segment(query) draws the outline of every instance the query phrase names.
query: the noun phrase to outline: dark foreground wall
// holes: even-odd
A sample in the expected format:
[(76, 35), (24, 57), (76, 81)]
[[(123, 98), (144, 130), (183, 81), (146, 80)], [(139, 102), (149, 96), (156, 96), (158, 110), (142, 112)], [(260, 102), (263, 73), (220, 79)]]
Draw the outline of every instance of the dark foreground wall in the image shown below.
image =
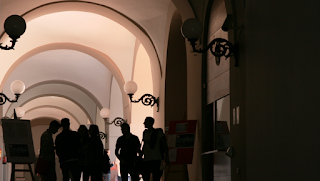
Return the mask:
[(283, 1), (275, 0), (245, 0), (245, 85), (245, 107), (246, 143), (245, 147), (246, 153), (246, 181), (276, 181), (299, 180), (319, 180), (320, 176), (320, 120), (319, 116), (320, 90), (320, 45), (320, 1), (287, 0)]

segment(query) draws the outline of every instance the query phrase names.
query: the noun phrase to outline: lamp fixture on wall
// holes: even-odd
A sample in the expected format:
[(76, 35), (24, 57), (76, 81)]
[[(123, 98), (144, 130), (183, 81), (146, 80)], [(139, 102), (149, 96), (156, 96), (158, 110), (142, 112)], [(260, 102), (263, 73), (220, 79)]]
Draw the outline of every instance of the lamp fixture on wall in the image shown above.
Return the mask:
[(131, 102), (136, 103), (140, 102), (141, 101), (143, 105), (147, 106), (151, 106), (152, 108), (156, 103), (157, 107), (157, 113), (159, 110), (159, 97), (157, 98), (150, 94), (144, 94), (140, 99), (136, 100), (132, 100), (132, 98), (134, 94), (137, 90), (137, 84), (133, 81), (127, 81), (124, 86), (124, 90), (128, 95), (130, 99)]
[(5, 20), (4, 27), (5, 31), (9, 36), (12, 40), (10, 42), (12, 43), (10, 47), (6, 46), (1, 46), (1, 42), (0, 44), (0, 48), (4, 50), (9, 50), (13, 49), (18, 38), (25, 32), (26, 28), (26, 23), (24, 19), (21, 16), (17, 15), (11, 15)]
[(24, 92), (25, 88), (25, 84), (21, 81), (19, 80), (15, 80), (17, 81), (12, 82), (11, 87), (11, 91), (15, 94), (16, 98), (14, 100), (10, 100), (5, 94), (1, 93), (0, 94), (0, 105), (2, 105), (6, 103), (6, 101), (8, 101), (12, 103), (17, 102), (20, 95)]
[[(186, 20), (183, 24), (181, 28), (181, 32), (184, 37), (187, 38), (191, 45), (193, 49), (193, 52), (201, 53), (205, 53), (210, 48), (210, 52), (214, 55), (216, 60), (216, 64), (219, 65), (220, 63), (220, 57), (224, 56), (226, 59), (231, 56), (235, 53), (235, 49), (233, 44), (227, 40), (222, 38), (217, 38), (211, 41), (208, 45), (208, 46), (203, 49), (196, 49), (196, 42), (200, 37), (202, 35), (203, 29), (202, 24), (199, 20), (194, 18), (191, 18)], [(226, 20), (223, 26), (223, 31), (228, 31), (229, 29), (233, 29), (235, 28), (229, 26), (233, 19), (232, 19), (230, 15)]]
[(110, 111), (108, 108), (102, 108), (100, 111), (100, 115), (104, 120), (106, 125), (107, 124), (114, 124), (116, 126), (120, 126), (124, 123), (127, 122), (127, 121), (120, 117), (116, 117), (112, 122), (109, 122), (109, 117), (111, 112)]

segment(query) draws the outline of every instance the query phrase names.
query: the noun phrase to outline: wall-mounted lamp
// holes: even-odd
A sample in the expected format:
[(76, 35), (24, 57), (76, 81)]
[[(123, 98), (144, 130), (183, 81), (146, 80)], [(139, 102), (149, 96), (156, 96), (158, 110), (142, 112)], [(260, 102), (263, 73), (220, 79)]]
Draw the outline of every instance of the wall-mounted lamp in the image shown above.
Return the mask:
[(128, 95), (130, 99), (131, 102), (136, 103), (140, 102), (141, 101), (143, 105), (147, 106), (151, 106), (152, 108), (156, 103), (157, 107), (157, 113), (159, 110), (159, 97), (157, 98), (150, 94), (144, 94), (140, 99), (136, 100), (132, 100), (132, 98), (134, 94), (137, 90), (138, 89), (137, 84), (133, 81), (127, 81), (124, 86), (124, 90)]
[[(196, 42), (200, 37), (202, 35), (203, 29), (202, 24), (199, 20), (194, 18), (191, 18), (186, 20), (183, 24), (181, 28), (181, 32), (184, 37), (187, 38), (191, 45), (193, 49), (193, 52), (201, 53), (205, 53), (210, 48), (210, 52), (214, 55), (216, 60), (216, 64), (219, 65), (220, 63), (220, 57), (224, 56), (226, 59), (231, 56), (235, 54), (235, 48), (233, 44), (225, 39), (221, 38), (217, 38), (211, 41), (208, 45), (208, 46), (203, 49), (196, 49)], [(230, 29), (235, 29), (232, 27), (229, 26), (231, 25), (233, 21), (233, 17), (229, 15), (229, 18), (227, 17), (222, 29), (224, 30), (222, 31), (227, 31)]]
[(102, 108), (100, 111), (100, 115), (104, 120), (106, 125), (107, 124), (114, 124), (116, 126), (120, 126), (124, 123), (127, 122), (127, 121), (120, 117), (116, 117), (112, 122), (109, 122), (110, 110), (107, 108)]
[(15, 80), (17, 81), (12, 82), (11, 87), (11, 91), (15, 94), (16, 98), (14, 100), (10, 100), (5, 94), (1, 93), (0, 94), (0, 105), (2, 105), (6, 103), (6, 101), (8, 101), (12, 103), (17, 102), (20, 95), (24, 92), (25, 88), (25, 84), (21, 81), (19, 80)]
[(10, 47), (6, 46), (1, 46), (1, 42), (0, 44), (0, 48), (4, 50), (9, 50), (13, 49), (18, 38), (25, 32), (26, 28), (26, 23), (24, 19), (21, 16), (17, 15), (11, 15), (5, 20), (4, 27), (5, 31), (9, 36), (12, 40), (10, 42), (12, 43)]

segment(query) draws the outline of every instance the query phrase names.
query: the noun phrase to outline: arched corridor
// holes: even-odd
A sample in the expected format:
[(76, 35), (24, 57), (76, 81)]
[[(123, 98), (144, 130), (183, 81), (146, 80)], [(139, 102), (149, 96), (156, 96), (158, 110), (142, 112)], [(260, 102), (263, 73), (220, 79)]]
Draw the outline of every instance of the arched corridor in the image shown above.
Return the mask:
[[(26, 112), (22, 119), (30, 120), (35, 154), (39, 154), (41, 134), (47, 129), (51, 120), (60, 120), (65, 117), (70, 118), (70, 129), (75, 130), (81, 125), (95, 124), (107, 137), (103, 141), (103, 146), (111, 150), (111, 160), (117, 159), (114, 153), (116, 141), (122, 134), (119, 127), (108, 123), (100, 115), (100, 110), (107, 107), (110, 111), (109, 122), (118, 117), (125, 119), (131, 127), (131, 132), (138, 136), (140, 143), (145, 128), (143, 124), (145, 116), (152, 116), (156, 119), (154, 127), (163, 129), (170, 144), (171, 159), (176, 159), (177, 147), (175, 137), (169, 135), (170, 125), (176, 121), (196, 121), (191, 157), (192, 163), (184, 164), (170, 165), (170, 169), (177, 171), (172, 174), (167, 166), (162, 181), (177, 181), (181, 180), (200, 181), (220, 180), (237, 181), (319, 180), (318, 136), (320, 137), (318, 115), (319, 94), (318, 47), (320, 26), (317, 26), (320, 3), (316, 1), (238, 0), (108, 0), (0, 0), (0, 24), (4, 24), (6, 18), (12, 15), (19, 15), (25, 19), (27, 27), (25, 33), (19, 38), (12, 50), (0, 50), (0, 91), (12, 100), (15, 96), (10, 89), (11, 83), (16, 80), (24, 81), (26, 88), (16, 103), (7, 102), (0, 106), (1, 117), (14, 118), (14, 109), (21, 107)], [(158, 100), (154, 107), (132, 102), (123, 88), (127, 81), (135, 81), (138, 87), (137, 92), (132, 96), (132, 100), (138, 100), (145, 94), (150, 94)], [(194, 29), (193, 23), (189, 31), (196, 34), (196, 30), (204, 30), (197, 35), (188, 39), (181, 35), (181, 27), (189, 18), (196, 18), (199, 27)], [(11, 172), (10, 164), (0, 164), (0, 180), (9, 181)], [(0, 42), (2, 46), (11, 45), (11, 40), (5, 31), (4, 27), (0, 25)], [(0, 161), (7, 154), (1, 125), (0, 134)], [(229, 49), (219, 43), (212, 44), (218, 38), (228, 42)], [(27, 173), (18, 175), (21, 180), (30, 180)], [(223, 56), (227, 51), (232, 52), (230, 57)]]

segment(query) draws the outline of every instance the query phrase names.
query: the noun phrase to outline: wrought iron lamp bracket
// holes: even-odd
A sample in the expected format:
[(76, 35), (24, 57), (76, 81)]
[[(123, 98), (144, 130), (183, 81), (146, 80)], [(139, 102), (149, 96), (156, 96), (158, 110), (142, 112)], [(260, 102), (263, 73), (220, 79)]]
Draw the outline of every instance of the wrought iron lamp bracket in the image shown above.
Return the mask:
[(15, 94), (16, 98), (14, 100), (10, 100), (5, 94), (1, 93), (0, 94), (0, 105), (2, 105), (6, 103), (6, 101), (8, 101), (12, 103), (17, 102), (18, 98), (19, 98), (20, 94)]
[(137, 100), (133, 100), (133, 94), (128, 94), (131, 102), (136, 103), (137, 103), (141, 101), (143, 105), (147, 106), (151, 106), (152, 108), (156, 103), (157, 107), (157, 112), (159, 112), (159, 97), (157, 98), (150, 94), (144, 94), (141, 98)]
[(103, 132), (99, 132), (100, 139), (104, 139), (107, 138), (107, 134)]
[(116, 126), (121, 126), (122, 124), (128, 122), (126, 120), (120, 117), (116, 117), (112, 122), (109, 122), (109, 118), (104, 118), (106, 124), (114, 124)]
[(12, 39), (10, 42), (12, 43), (10, 47), (8, 45), (4, 46), (3, 47), (1, 42), (0, 44), (0, 49), (5, 50), (9, 50), (14, 49), (14, 47), (17, 41), (17, 39)]
[[(216, 57), (216, 64), (219, 65), (220, 63), (220, 57), (224, 56), (226, 59), (235, 54), (235, 46), (230, 42), (225, 39), (221, 38), (216, 38), (209, 43), (207, 47), (205, 47), (202, 51), (201, 47), (200, 49), (196, 49), (196, 43), (197, 39), (188, 39), (193, 49), (193, 52), (202, 53), (208, 52), (206, 51), (210, 48), (210, 52)], [(214, 46), (215, 44), (215, 48)]]

